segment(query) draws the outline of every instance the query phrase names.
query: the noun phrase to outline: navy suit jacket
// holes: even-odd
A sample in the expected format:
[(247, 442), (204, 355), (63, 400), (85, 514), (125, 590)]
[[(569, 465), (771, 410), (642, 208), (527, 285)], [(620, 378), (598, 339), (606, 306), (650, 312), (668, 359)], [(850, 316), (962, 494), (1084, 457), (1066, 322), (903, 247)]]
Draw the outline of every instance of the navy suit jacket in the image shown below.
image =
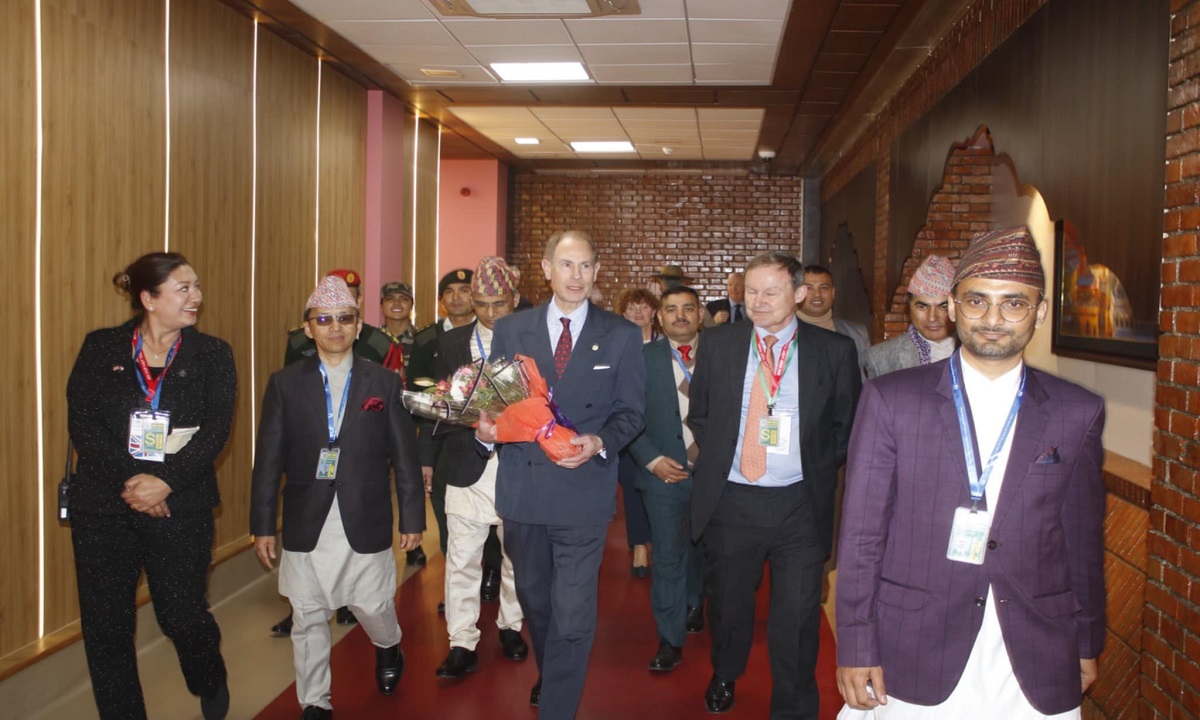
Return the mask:
[(1104, 641), (1103, 524), (1106, 492), (1102, 477), (1104, 405), (1099, 396), (1044, 372), (1028, 368), (1024, 399), (1014, 428), (1012, 444), (983, 566), (950, 561), (946, 557), (954, 509), (970, 505), (965, 459), (949, 376), (949, 360), (886, 374), (867, 383), (852, 436), (841, 527), (837, 595), (838, 663), (852, 668), (882, 665), (888, 693), (917, 704), (934, 705), (945, 700), (957, 684), (983, 620), (983, 601), (990, 585), (1015, 675), (1027, 699), (1043, 714), (1056, 714), (1078, 707), (1081, 701), (1079, 658), (1097, 658)]
[[(804, 492), (808, 493), (824, 553), (831, 552), (834, 505), (839, 469), (845, 460), (862, 379), (854, 343), (848, 337), (798, 321), (798, 356), (787, 372), (799, 374), (799, 434)], [(699, 353), (689, 395), (688, 426), (693, 430), (700, 451), (694, 472), (691, 514), (693, 539), (698, 539), (715, 511), (729, 476), (737, 445), (739, 429), (744, 422), (741, 405), (754, 325), (749, 321), (715, 326), (704, 331), (703, 352)]]
[(318, 359), (314, 355), (272, 374), (264, 395), (251, 488), (250, 533), (257, 536), (275, 535), (280, 480), (284, 474), (282, 548), (297, 552), (313, 551), (336, 493), (347, 540), (356, 553), (368, 554), (382, 551), (393, 545), (391, 489), (392, 471), (400, 513), (400, 533), (421, 533), (425, 528), (423, 481), (417, 461), (415, 428), (402, 400), (400, 375), (372, 362), (356, 359), (352, 370), (344, 415), (337, 444), (341, 449), (336, 481), (315, 480), (320, 450), (328, 445), (327, 407)]
[(644, 385), (645, 381), (641, 330), (628, 321), (591, 304), (562, 378), (556, 380), (553, 345), (547, 325), (547, 306), (543, 305), (499, 319), (495, 325), (491, 356), (513, 359), (517, 353), (531, 357), (548, 383), (564, 415), (573, 422), (581, 434), (596, 434), (603, 440), (606, 458), (597, 455), (579, 468), (567, 469), (555, 465), (534, 441), (500, 445), (496, 495), (497, 512), (501, 517), (522, 523), (561, 526), (601, 525), (610, 522), (615, 512), (618, 454), (643, 428)]
[[(670, 457), (686, 467), (686, 448), (682, 436), (683, 417), (680, 411), (677, 382), (674, 373), (675, 363), (667, 337), (644, 345), (643, 353), (646, 371), (646, 395), (645, 428), (631, 444), (628, 449), (637, 465), (643, 481), (664, 482), (645, 469), (646, 465), (660, 456)], [(697, 360), (700, 355), (697, 347)]]

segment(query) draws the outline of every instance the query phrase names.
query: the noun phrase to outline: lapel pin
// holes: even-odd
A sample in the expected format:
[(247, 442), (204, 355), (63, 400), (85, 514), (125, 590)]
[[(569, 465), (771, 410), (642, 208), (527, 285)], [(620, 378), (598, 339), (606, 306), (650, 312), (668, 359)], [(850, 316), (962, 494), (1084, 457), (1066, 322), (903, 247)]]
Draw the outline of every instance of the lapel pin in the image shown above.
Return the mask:
[(592, 347), (593, 352), (594, 351), (598, 351), (599, 347), (599, 345), (598, 344), (594, 344)]
[(178, 377), (183, 378), (187, 376), (187, 371), (182, 369), (178, 372)]

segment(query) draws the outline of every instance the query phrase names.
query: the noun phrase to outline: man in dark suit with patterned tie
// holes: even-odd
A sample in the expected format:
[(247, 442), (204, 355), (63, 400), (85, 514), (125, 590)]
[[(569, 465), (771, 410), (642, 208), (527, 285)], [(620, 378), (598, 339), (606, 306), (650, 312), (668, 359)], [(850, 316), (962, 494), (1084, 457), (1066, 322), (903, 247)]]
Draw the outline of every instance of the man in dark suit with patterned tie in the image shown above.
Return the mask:
[(703, 628), (702, 584), (703, 564), (700, 548), (692, 543), (688, 517), (692, 487), (691, 473), (698, 451), (692, 432), (682, 420), (687, 415), (690, 384), (699, 350), (700, 303), (696, 292), (685, 285), (665, 290), (660, 300), (659, 319), (666, 336), (644, 346), (646, 373), (646, 428), (628, 448), (638, 466), (637, 486), (643, 495), (651, 528), (654, 570), (651, 580), (651, 605), (659, 637), (659, 648), (649, 664), (649, 670), (660, 672), (671, 671), (682, 662), (682, 647), (688, 632), (699, 633)]
[[(500, 446), (495, 508), (504, 521), (505, 544), (512, 557), (518, 595), (527, 623), (541, 677), (531, 693), (531, 704), (538, 705), (540, 720), (568, 720), (575, 716), (584, 685), (596, 625), (598, 573), (608, 526), (616, 509), (616, 478), (619, 452), (643, 427), (644, 379), (641, 332), (633, 324), (591, 304), (588, 300), (599, 267), (595, 247), (588, 234), (569, 230), (549, 238), (541, 265), (553, 291), (553, 299), (545, 305), (499, 319), (495, 325), (490, 356), (512, 358), (518, 353), (530, 357), (547, 380), (564, 415), (578, 428), (577, 453), (554, 464), (535, 442), (508, 443)], [(495, 447), (495, 426), (485, 418), (476, 432), (484, 448)]]
[(726, 283), (727, 297), (711, 301), (705, 307), (713, 320), (713, 324), (734, 323), (745, 319), (744, 290), (744, 272), (733, 272), (728, 275)]
[(745, 276), (748, 323), (732, 323), (708, 329), (691, 385), (688, 421), (700, 449), (695, 471), (691, 510), (692, 536), (702, 539), (705, 548), (714, 674), (704, 696), (707, 709), (718, 714), (733, 708), (735, 680), (744, 672), (753, 637), (756, 591), (762, 579), (764, 563), (770, 565), (771, 600), (767, 632), (773, 682), (771, 719), (817, 718), (818, 694), (815, 677), (824, 561), (831, 551), (834, 499), (839, 466), (844, 462), (861, 382), (855, 345), (849, 338), (796, 320), (792, 308), (806, 296), (802, 267), (792, 255), (777, 251), (756, 256), (747, 266)]

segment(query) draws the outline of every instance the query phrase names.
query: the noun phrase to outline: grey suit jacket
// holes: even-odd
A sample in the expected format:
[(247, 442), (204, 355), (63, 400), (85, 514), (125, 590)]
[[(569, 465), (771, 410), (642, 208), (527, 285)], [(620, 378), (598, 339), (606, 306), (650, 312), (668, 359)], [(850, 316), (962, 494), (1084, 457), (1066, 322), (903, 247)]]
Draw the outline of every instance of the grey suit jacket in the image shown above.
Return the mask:
[(1075, 385), (1030, 367), (1016, 425), (998, 507), (994, 511), (984, 565), (976, 566), (945, 558), (955, 508), (970, 506), (964, 453), (949, 378), (949, 364), (951, 360), (894, 372), (867, 383), (852, 436), (840, 535), (837, 598), (838, 664), (847, 667), (882, 666), (888, 693), (913, 703), (933, 706), (945, 700), (957, 684), (983, 620), (985, 599), (990, 585), (1015, 675), (1026, 697), (1040, 713), (1057, 714), (1078, 707), (1081, 701), (1079, 658), (1095, 658), (1103, 648), (1105, 607), (1103, 533), (1106, 492), (1101, 474), (1104, 403), (1099, 397)]
[(400, 533), (420, 533), (425, 527), (423, 480), (417, 462), (415, 429), (410, 415), (402, 404), (400, 375), (374, 363), (357, 359), (352, 369), (345, 412), (337, 444), (341, 449), (336, 481), (315, 480), (320, 450), (329, 444), (324, 384), (317, 357), (310, 357), (272, 374), (264, 395), (251, 487), (250, 534), (258, 536), (274, 536), (277, 526), (277, 507), (281, 478), (288, 476), (283, 491), (283, 549), (298, 552), (312, 552), (336, 494), (347, 539), (354, 551), (365, 554), (379, 552), (392, 546), (391, 474), (394, 468), (394, 482), (401, 516), (399, 526)]
[(910, 337), (906, 333), (871, 347), (866, 351), (863, 366), (868, 378), (874, 378), (898, 370), (918, 366), (920, 362), (920, 357)]
[[(629, 451), (639, 467), (640, 481), (663, 482), (646, 469), (647, 464), (661, 456), (670, 457), (686, 467), (687, 455), (682, 433), (683, 417), (680, 411), (678, 388), (674, 372), (675, 362), (670, 349), (669, 340), (664, 337), (645, 345), (643, 351), (646, 369), (646, 395), (645, 428), (629, 446)], [(697, 361), (700, 352), (697, 347)]]
[[(844, 463), (861, 384), (860, 368), (853, 342), (844, 336), (800, 321), (798, 325), (799, 340), (797, 361), (787, 371), (799, 373), (800, 402), (799, 437), (804, 478), (801, 484), (812, 502), (819, 537), (826, 553), (831, 549), (834, 502), (839, 467)], [(754, 325), (750, 321), (721, 325), (705, 330), (704, 349), (699, 355), (689, 394), (688, 422), (695, 435), (700, 452), (694, 472), (691, 512), (692, 537), (698, 540), (717, 506), (729, 476), (742, 422), (741, 403)]]
[(619, 453), (643, 428), (644, 386), (645, 381), (641, 331), (630, 322), (592, 304), (562, 378), (556, 379), (553, 348), (547, 326), (548, 308), (544, 305), (499, 319), (494, 328), (491, 356), (513, 359), (518, 353), (532, 358), (553, 392), (554, 400), (582, 434), (597, 434), (604, 443), (605, 457), (597, 455), (579, 468), (565, 469), (553, 463), (535, 442), (508, 443), (500, 446), (496, 493), (497, 512), (501, 517), (521, 523), (560, 526), (606, 525), (616, 511), (615, 497)]

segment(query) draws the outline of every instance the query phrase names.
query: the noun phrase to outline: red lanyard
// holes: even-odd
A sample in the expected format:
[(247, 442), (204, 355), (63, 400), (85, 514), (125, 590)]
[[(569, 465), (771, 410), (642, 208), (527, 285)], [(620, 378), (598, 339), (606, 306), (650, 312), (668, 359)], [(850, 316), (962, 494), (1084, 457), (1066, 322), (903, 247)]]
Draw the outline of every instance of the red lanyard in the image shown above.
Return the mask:
[[(779, 388), (784, 374), (790, 363), (798, 331), (798, 326), (792, 337), (787, 343), (772, 366), (771, 351), (761, 337), (755, 331), (754, 335), (759, 359), (758, 375), (763, 384), (768, 403), (768, 408), (773, 408), (776, 403)], [(763, 376), (764, 367), (770, 370), (770, 381), (769, 386)]]
[(148, 363), (142, 352), (142, 339), (140, 335), (140, 328), (134, 327), (132, 342), (135, 359), (139, 372), (138, 381), (147, 401), (153, 410), (157, 410), (161, 395), (160, 385), (168, 370), (181, 344), (182, 334), (179, 335), (168, 353), (164, 368), (157, 378), (153, 377)]

